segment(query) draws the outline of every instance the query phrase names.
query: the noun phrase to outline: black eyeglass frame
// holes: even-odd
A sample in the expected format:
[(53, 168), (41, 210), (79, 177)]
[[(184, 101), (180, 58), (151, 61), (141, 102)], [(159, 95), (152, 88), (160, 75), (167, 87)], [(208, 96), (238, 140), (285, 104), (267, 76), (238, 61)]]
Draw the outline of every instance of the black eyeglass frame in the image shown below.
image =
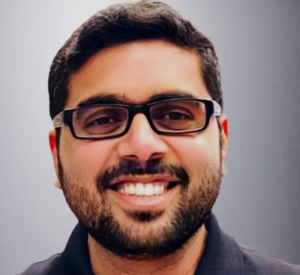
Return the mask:
[[(135, 105), (114, 103), (95, 104), (87, 106), (78, 107), (78, 108), (64, 110), (54, 117), (53, 122), (54, 128), (59, 128), (63, 127), (68, 126), (74, 138), (81, 139), (90, 139), (100, 140), (105, 139), (116, 138), (125, 135), (129, 130), (131, 126), (133, 119), (136, 114), (141, 113), (145, 115), (147, 119), (149, 124), (154, 132), (159, 134), (166, 135), (176, 135), (199, 132), (205, 130), (209, 123), (211, 116), (221, 116), (221, 106), (217, 102), (213, 100), (209, 100), (189, 98), (174, 98), (170, 99), (162, 100), (144, 104), (139, 104)], [(103, 137), (83, 136), (79, 136), (75, 134), (73, 123), (73, 113), (78, 110), (83, 109), (90, 107), (99, 107), (102, 106), (110, 106), (123, 107), (128, 110), (128, 117), (127, 124), (123, 132), (115, 135), (111, 135)], [(191, 130), (175, 131), (168, 131), (158, 130), (155, 126), (152, 120), (150, 113), (150, 108), (155, 105), (166, 102), (174, 102), (177, 101), (187, 101), (200, 102), (204, 104), (206, 109), (206, 118), (205, 123), (203, 127)]]

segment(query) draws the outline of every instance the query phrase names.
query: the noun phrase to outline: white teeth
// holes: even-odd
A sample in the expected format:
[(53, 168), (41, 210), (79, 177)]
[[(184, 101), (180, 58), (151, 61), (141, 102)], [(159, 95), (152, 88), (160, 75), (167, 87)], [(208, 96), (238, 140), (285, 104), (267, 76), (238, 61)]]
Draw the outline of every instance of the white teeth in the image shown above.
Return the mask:
[(159, 185), (155, 185), (154, 188), (154, 194), (156, 195), (160, 195), (161, 194), (161, 190)]
[(152, 184), (146, 184), (145, 187), (144, 191), (145, 190), (144, 194), (147, 196), (151, 196), (154, 195), (154, 189)]
[(136, 193), (134, 184), (130, 184), (129, 187), (129, 192), (126, 194), (132, 194), (132, 195)]
[(160, 194), (163, 194), (164, 192), (164, 186), (161, 185), (160, 188)]
[(124, 188), (125, 194), (128, 194), (129, 192), (129, 188), (131, 187), (127, 185), (126, 184)]
[(136, 191), (136, 195), (144, 195), (144, 191), (145, 189), (143, 184), (142, 183), (138, 183), (137, 185), (136, 183), (136, 189), (135, 187)]
[(119, 193), (120, 192), (127, 195), (150, 196), (159, 195), (165, 194), (166, 190), (164, 186), (164, 185), (159, 184), (155, 184), (155, 185), (151, 183), (147, 184), (139, 183), (131, 183), (127, 184), (125, 184), (119, 189)]

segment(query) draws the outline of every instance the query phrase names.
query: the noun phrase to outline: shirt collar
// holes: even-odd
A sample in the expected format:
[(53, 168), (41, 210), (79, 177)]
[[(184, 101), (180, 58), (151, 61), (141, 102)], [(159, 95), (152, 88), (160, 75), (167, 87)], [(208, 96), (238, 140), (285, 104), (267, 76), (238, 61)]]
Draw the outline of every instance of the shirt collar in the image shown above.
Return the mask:
[(243, 259), (240, 248), (233, 238), (225, 234), (220, 228), (216, 218), (213, 214), (210, 214), (205, 224), (208, 233), (207, 236), (206, 245), (203, 254), (196, 270), (195, 275), (205, 274), (224, 275), (245, 275)]
[(93, 275), (93, 273), (90, 261), (90, 257), (87, 240), (88, 234), (84, 227), (79, 224), (77, 224), (72, 233), (69, 239), (65, 249), (62, 255), (62, 262), (65, 267), (68, 271), (68, 274), (77, 275)]

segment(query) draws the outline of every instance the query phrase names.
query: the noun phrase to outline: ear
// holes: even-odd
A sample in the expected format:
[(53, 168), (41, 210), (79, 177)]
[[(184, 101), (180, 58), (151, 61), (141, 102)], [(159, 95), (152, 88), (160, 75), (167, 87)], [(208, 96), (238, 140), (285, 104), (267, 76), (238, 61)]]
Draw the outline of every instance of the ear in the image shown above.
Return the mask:
[(226, 174), (225, 161), (226, 156), (227, 152), (228, 144), (228, 121), (225, 115), (223, 113), (219, 118), (219, 122), (221, 127), (221, 131), (220, 135), (222, 147), (221, 153), (222, 167), (222, 176), (224, 177)]
[(55, 171), (57, 176), (57, 180), (54, 183), (55, 187), (58, 187), (56, 188), (61, 189), (61, 183), (60, 183), (58, 175), (59, 175), (58, 170), (58, 153), (56, 143), (56, 132), (57, 131), (53, 130), (49, 132), (49, 141), (50, 149), (52, 154)]

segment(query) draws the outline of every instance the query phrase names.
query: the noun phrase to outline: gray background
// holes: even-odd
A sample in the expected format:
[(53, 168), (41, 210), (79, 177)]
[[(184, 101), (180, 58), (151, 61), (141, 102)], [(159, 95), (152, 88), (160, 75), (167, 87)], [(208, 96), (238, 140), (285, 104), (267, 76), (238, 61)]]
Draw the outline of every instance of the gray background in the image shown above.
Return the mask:
[[(262, 253), (300, 264), (300, 184), (299, 106), (300, 100), (300, 0), (208, 1), (166, 1), (188, 18), (214, 42), (219, 57), (222, 71), (226, 113), (229, 119), (230, 140), (227, 162), (228, 174), (223, 183), (220, 196), (214, 210), (223, 229), (235, 237), (238, 242)], [(76, 221), (65, 202), (62, 193), (53, 187), (55, 177), (47, 137), (51, 124), (48, 112), (47, 80), (49, 67), (55, 54), (69, 36), (81, 23), (98, 10), (108, 5), (111, 1), (91, 1), (67, 0), (37, 1), (7, 0), (0, 3), (0, 122), (1, 126), (0, 149), (0, 176), (0, 274), (14, 274), (26, 268), (29, 264), (46, 258), (62, 250)]]

